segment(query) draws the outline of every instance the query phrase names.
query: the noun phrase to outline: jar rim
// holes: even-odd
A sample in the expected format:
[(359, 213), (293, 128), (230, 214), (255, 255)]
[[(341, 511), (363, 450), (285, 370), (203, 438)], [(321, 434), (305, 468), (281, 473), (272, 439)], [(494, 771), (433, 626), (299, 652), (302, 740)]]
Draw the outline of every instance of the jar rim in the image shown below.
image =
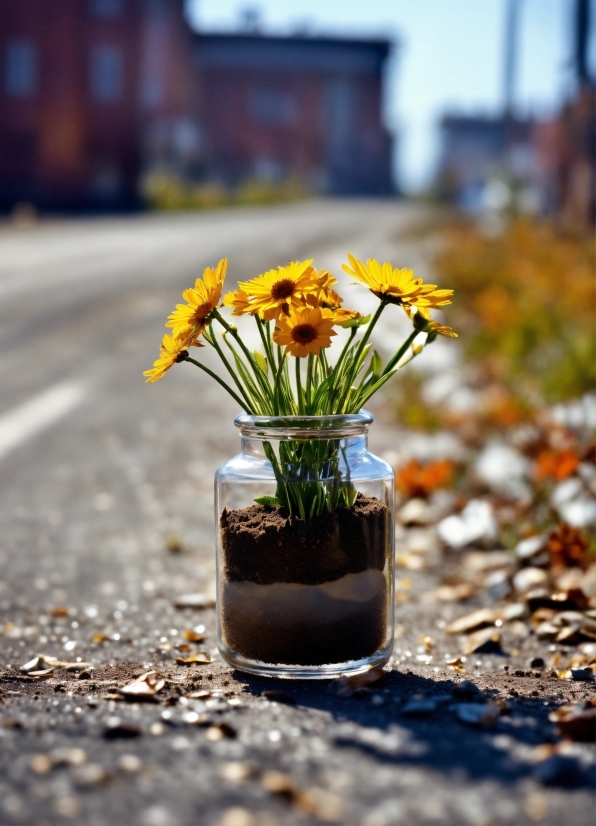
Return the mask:
[(336, 414), (316, 416), (297, 415), (289, 416), (257, 416), (244, 413), (237, 416), (234, 421), (235, 426), (240, 429), (241, 435), (256, 438), (294, 439), (333, 438), (342, 438), (364, 434), (375, 418), (369, 412), (363, 409), (357, 413), (349, 414)]

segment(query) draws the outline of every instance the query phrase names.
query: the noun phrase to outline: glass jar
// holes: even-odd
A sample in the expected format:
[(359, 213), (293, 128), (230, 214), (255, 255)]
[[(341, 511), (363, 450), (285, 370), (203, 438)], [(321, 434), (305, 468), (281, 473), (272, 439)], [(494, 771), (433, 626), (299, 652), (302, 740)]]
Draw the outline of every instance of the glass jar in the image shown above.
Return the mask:
[(223, 659), (240, 670), (263, 675), (291, 678), (326, 678), (365, 671), (388, 661), (392, 651), (394, 618), (394, 478), (391, 466), (367, 451), (368, 429), (374, 418), (365, 411), (351, 415), (284, 417), (237, 416), (235, 423), (241, 434), (241, 452), (216, 472), (217, 593), (218, 647)]

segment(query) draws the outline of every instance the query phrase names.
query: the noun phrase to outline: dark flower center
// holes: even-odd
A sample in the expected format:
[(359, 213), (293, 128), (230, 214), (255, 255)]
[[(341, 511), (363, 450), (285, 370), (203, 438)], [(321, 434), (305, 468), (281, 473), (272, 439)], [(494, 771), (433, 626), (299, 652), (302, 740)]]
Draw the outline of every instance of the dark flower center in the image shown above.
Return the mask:
[(294, 327), (291, 333), (293, 341), (299, 344), (305, 345), (311, 342), (317, 338), (317, 332), (316, 328), (309, 324), (302, 324)]
[(274, 299), (286, 299), (293, 295), (295, 288), (295, 282), (290, 279), (282, 279), (274, 284), (271, 290), (271, 294)]
[(176, 363), (180, 363), (188, 359), (189, 355), (189, 354), (188, 350), (182, 350), (177, 356), (175, 360)]
[(208, 303), (198, 306), (193, 314), (192, 318), (193, 324), (202, 324), (206, 322), (209, 316), (213, 309), (213, 306)]

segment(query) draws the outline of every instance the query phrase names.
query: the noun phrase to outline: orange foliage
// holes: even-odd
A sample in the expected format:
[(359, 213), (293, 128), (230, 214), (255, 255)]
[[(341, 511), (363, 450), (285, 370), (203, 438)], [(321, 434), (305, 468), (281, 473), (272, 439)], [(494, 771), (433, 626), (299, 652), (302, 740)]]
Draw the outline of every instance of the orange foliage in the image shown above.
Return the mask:
[(584, 569), (587, 565), (586, 557), (589, 543), (587, 539), (580, 530), (562, 522), (558, 527), (553, 530), (548, 538), (547, 547), (554, 568), (565, 568), (578, 566)]
[(594, 246), (591, 236), (562, 235), (555, 226), (518, 218), (499, 237), (486, 237), (472, 225), (455, 224), (444, 234), (444, 242), (435, 263), (440, 280), (455, 288), (457, 299), (448, 315), (460, 332), (461, 341), (469, 358), (483, 367), (488, 378), (504, 384), (517, 395), (533, 400), (554, 402), (576, 397), (592, 390), (595, 378), (594, 303), (595, 299)]
[(552, 479), (558, 481), (562, 481), (572, 475), (580, 463), (580, 459), (570, 448), (565, 450), (555, 451), (544, 450), (538, 455), (535, 466), (535, 476), (537, 481), (542, 481), (548, 479)]
[(396, 481), (397, 488), (401, 494), (409, 498), (417, 497), (425, 498), (436, 489), (447, 487), (451, 484), (455, 467), (454, 463), (448, 460), (440, 460), (421, 465), (416, 459), (412, 459), (398, 470)]

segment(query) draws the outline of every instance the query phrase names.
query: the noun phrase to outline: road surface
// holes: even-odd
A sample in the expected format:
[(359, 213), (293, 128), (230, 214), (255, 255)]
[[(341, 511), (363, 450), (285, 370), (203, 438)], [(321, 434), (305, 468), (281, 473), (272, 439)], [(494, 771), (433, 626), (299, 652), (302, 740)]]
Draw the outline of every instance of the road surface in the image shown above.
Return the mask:
[[(427, 271), (426, 250), (407, 232), (422, 214), (411, 206), (386, 201), (326, 202), (192, 214), (46, 222), (28, 229), (0, 226), (0, 824), (127, 824), (143, 826), (267, 826), (324, 822), (379, 826), (398, 824), (582, 824), (591, 822), (591, 798), (588, 789), (548, 789), (533, 775), (532, 750), (545, 741), (547, 707), (562, 682), (541, 680), (540, 697), (529, 700), (537, 681), (520, 676), (518, 690), (529, 699), (513, 722), (491, 731), (465, 727), (448, 710), (457, 674), (416, 661), (356, 697), (342, 699), (318, 685), (251, 679), (224, 667), (215, 649), (213, 609), (176, 609), (175, 600), (186, 593), (214, 594), (212, 483), (215, 468), (236, 452), (235, 406), (214, 383), (190, 365), (178, 365), (156, 385), (145, 385), (141, 374), (156, 358), (166, 315), (204, 267), (229, 256), (229, 285), (292, 259), (310, 257), (337, 273), (347, 250)], [(162, 702), (140, 704), (119, 702), (116, 688), (154, 667), (168, 679)], [(433, 606), (400, 608), (404, 650), (434, 628), (438, 616)], [(88, 672), (57, 672), (45, 680), (23, 676), (18, 668), (39, 654), (91, 664)], [(205, 626), (211, 666), (175, 665), (183, 632)], [(506, 694), (510, 685), (496, 666), (476, 678), (482, 690)], [(380, 452), (393, 448), (397, 431), (380, 422), (371, 443)], [(408, 701), (427, 698), (433, 709), (401, 713)], [(391, 324), (382, 330), (381, 347), (396, 333)]]

